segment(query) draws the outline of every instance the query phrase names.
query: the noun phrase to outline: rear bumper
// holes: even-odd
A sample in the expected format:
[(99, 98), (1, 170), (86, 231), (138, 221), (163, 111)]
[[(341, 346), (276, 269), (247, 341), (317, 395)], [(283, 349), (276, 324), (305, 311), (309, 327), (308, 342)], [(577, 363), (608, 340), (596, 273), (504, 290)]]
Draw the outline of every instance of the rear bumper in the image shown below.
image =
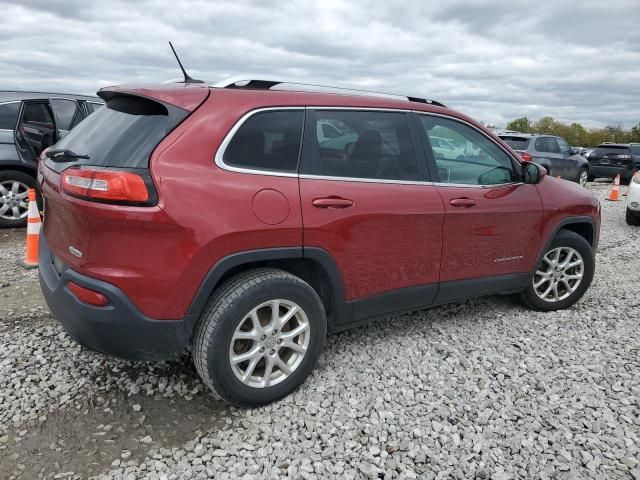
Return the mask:
[(601, 165), (589, 165), (589, 171), (590, 175), (597, 177), (605, 177), (612, 178), (619, 174), (623, 180), (627, 180), (631, 178), (632, 172), (633, 171), (626, 167), (621, 167)]
[[(184, 352), (189, 343), (195, 319), (189, 316), (180, 320), (157, 320), (151, 319), (142, 314), (120, 289), (108, 283), (85, 276), (69, 268), (63, 269), (60, 274), (54, 266), (52, 254), (48, 247), (45, 236), (41, 233), (39, 248), (39, 276), (41, 288), (47, 303), (57, 321), (61, 323), (69, 335), (83, 345), (102, 353), (130, 360), (168, 360), (177, 358)], [(106, 307), (92, 306), (81, 302), (66, 288), (69, 281), (104, 294), (110, 302)]]

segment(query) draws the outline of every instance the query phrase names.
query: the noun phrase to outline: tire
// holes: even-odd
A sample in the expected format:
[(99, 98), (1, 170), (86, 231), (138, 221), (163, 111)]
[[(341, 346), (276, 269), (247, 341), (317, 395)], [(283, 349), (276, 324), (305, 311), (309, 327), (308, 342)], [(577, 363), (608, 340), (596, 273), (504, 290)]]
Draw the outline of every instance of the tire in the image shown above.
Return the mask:
[[(26, 199), (26, 188), (37, 188), (37, 183), (35, 178), (21, 171), (9, 170), (2, 170), (0, 173), (0, 183), (8, 193), (3, 192), (0, 188), (0, 212), (5, 205), (9, 204), (9, 210), (0, 215), (0, 227), (5, 228), (14, 228), (27, 226), (27, 217), (28, 199)], [(23, 201), (18, 205), (14, 202), (16, 197), (8, 195), (15, 194), (9, 186), (14, 184), (18, 184), (18, 195), (25, 195), (25, 199), (27, 203), (27, 208), (22, 207)], [(14, 205), (18, 210), (18, 215), (13, 213)]]
[(589, 176), (587, 168), (582, 167), (579, 171), (577, 176), (575, 182), (581, 185), (582, 186), (586, 186), (586, 184), (589, 180)]
[[(287, 395), (301, 385), (313, 369), (324, 344), (327, 328), (325, 310), (319, 297), (312, 287), (299, 278), (281, 270), (262, 268), (244, 272), (228, 280), (217, 289), (201, 317), (195, 333), (193, 356), (196, 369), (207, 386), (229, 404), (239, 407), (253, 407), (269, 404)], [(278, 312), (295, 305), (300, 308), (294, 319), (284, 324), (278, 336), (269, 330), (270, 325), (263, 325), (270, 317), (271, 307), (265, 304), (274, 300), (281, 301)], [(286, 347), (287, 340), (280, 338), (306, 324), (305, 332), (290, 339), (288, 343), (306, 341), (306, 350), (301, 357), (296, 357), (297, 352)], [(273, 376), (280, 376), (271, 380), (272, 385), (255, 383), (266, 379), (267, 361), (275, 362), (276, 357), (286, 361), (285, 367), (293, 367), (288, 375), (279, 367), (273, 367)], [(254, 310), (261, 326), (255, 340), (234, 339), (237, 334), (251, 335), (258, 330), (250, 315)], [(231, 355), (247, 355), (252, 351), (258, 352), (251, 359), (232, 366)], [(249, 369), (255, 374), (249, 373), (248, 379), (243, 381), (239, 375), (246, 374)], [(276, 346), (273, 342), (283, 342), (283, 346)], [(252, 368), (250, 363), (259, 358)]]
[[(568, 308), (578, 301), (589, 287), (593, 278), (595, 267), (595, 255), (589, 243), (582, 237), (574, 232), (567, 230), (561, 230), (546, 249), (534, 275), (532, 275), (529, 285), (520, 295), (521, 301), (529, 308), (540, 311), (553, 311)], [(547, 255), (559, 248), (575, 251), (581, 258), (582, 262), (581, 273), (579, 266), (563, 271), (553, 272), (553, 267), (544, 260)], [(558, 286), (556, 292), (568, 294), (564, 299), (562, 294), (556, 299), (543, 299), (536, 291), (534, 284), (544, 278), (536, 273), (550, 269), (552, 270), (550, 278), (538, 288), (545, 290), (554, 283), (554, 275), (558, 275), (555, 281)], [(580, 272), (582, 276), (580, 281), (572, 285), (575, 289), (570, 294), (566, 283), (561, 279), (560, 275), (577, 276)], [(560, 264), (567, 257), (560, 257)], [(565, 281), (571, 284), (572, 278)], [(577, 255), (573, 257), (574, 261), (578, 259)], [(552, 290), (549, 295), (554, 295)]]
[(591, 182), (595, 181), (596, 177), (593, 175), (589, 174), (588, 178), (588, 182)]
[(631, 226), (640, 226), (640, 212), (635, 212), (630, 209), (627, 206), (626, 213), (626, 223)]

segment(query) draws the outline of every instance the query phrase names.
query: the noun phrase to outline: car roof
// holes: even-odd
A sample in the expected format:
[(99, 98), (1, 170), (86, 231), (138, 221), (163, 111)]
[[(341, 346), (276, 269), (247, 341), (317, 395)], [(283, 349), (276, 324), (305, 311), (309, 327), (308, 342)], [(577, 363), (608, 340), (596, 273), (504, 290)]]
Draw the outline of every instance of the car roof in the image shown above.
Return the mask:
[(67, 93), (39, 92), (12, 90), (0, 90), (0, 102), (4, 102), (41, 99), (56, 98), (64, 98), (84, 100), (102, 103), (102, 100), (95, 96), (71, 94)]

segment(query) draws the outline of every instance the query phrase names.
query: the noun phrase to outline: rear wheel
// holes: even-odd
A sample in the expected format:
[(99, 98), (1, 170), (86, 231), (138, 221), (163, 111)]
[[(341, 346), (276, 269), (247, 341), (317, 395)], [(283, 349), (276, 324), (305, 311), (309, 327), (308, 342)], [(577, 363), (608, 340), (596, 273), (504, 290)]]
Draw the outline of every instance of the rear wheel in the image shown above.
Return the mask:
[(525, 305), (536, 310), (549, 311), (567, 308), (577, 302), (589, 287), (593, 277), (595, 266), (594, 252), (588, 242), (578, 234), (567, 230), (561, 230), (545, 252), (526, 290), (521, 293), (521, 299)]
[(0, 172), (0, 227), (21, 227), (25, 226), (27, 222), (28, 206), (28, 199), (27, 192), (29, 188), (36, 188), (36, 181), (32, 176), (20, 171), (6, 170)]
[(311, 372), (321, 351), (326, 335), (326, 318), (322, 302), (312, 287), (299, 278), (281, 270), (269, 269), (256, 269), (241, 274), (225, 282), (213, 296), (198, 325), (195, 337), (193, 354), (195, 365), (205, 384), (230, 404), (237, 406), (256, 406), (268, 404), (285, 396), (297, 388)]
[(626, 223), (631, 226), (640, 226), (640, 212), (635, 212), (628, 208), (626, 210)]

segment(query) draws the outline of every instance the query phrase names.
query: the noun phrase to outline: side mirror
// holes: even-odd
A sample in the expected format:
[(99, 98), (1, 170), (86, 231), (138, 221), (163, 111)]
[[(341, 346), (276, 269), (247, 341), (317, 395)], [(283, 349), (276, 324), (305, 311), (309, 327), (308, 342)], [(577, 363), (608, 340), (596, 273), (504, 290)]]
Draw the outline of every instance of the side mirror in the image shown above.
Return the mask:
[(576, 155), (580, 153), (580, 149), (579, 149), (576, 147), (571, 147), (571, 155)]
[(523, 182), (526, 184), (539, 184), (543, 178), (546, 174), (546, 170), (543, 167), (533, 162), (524, 161), (526, 162), (522, 162), (523, 178)]

